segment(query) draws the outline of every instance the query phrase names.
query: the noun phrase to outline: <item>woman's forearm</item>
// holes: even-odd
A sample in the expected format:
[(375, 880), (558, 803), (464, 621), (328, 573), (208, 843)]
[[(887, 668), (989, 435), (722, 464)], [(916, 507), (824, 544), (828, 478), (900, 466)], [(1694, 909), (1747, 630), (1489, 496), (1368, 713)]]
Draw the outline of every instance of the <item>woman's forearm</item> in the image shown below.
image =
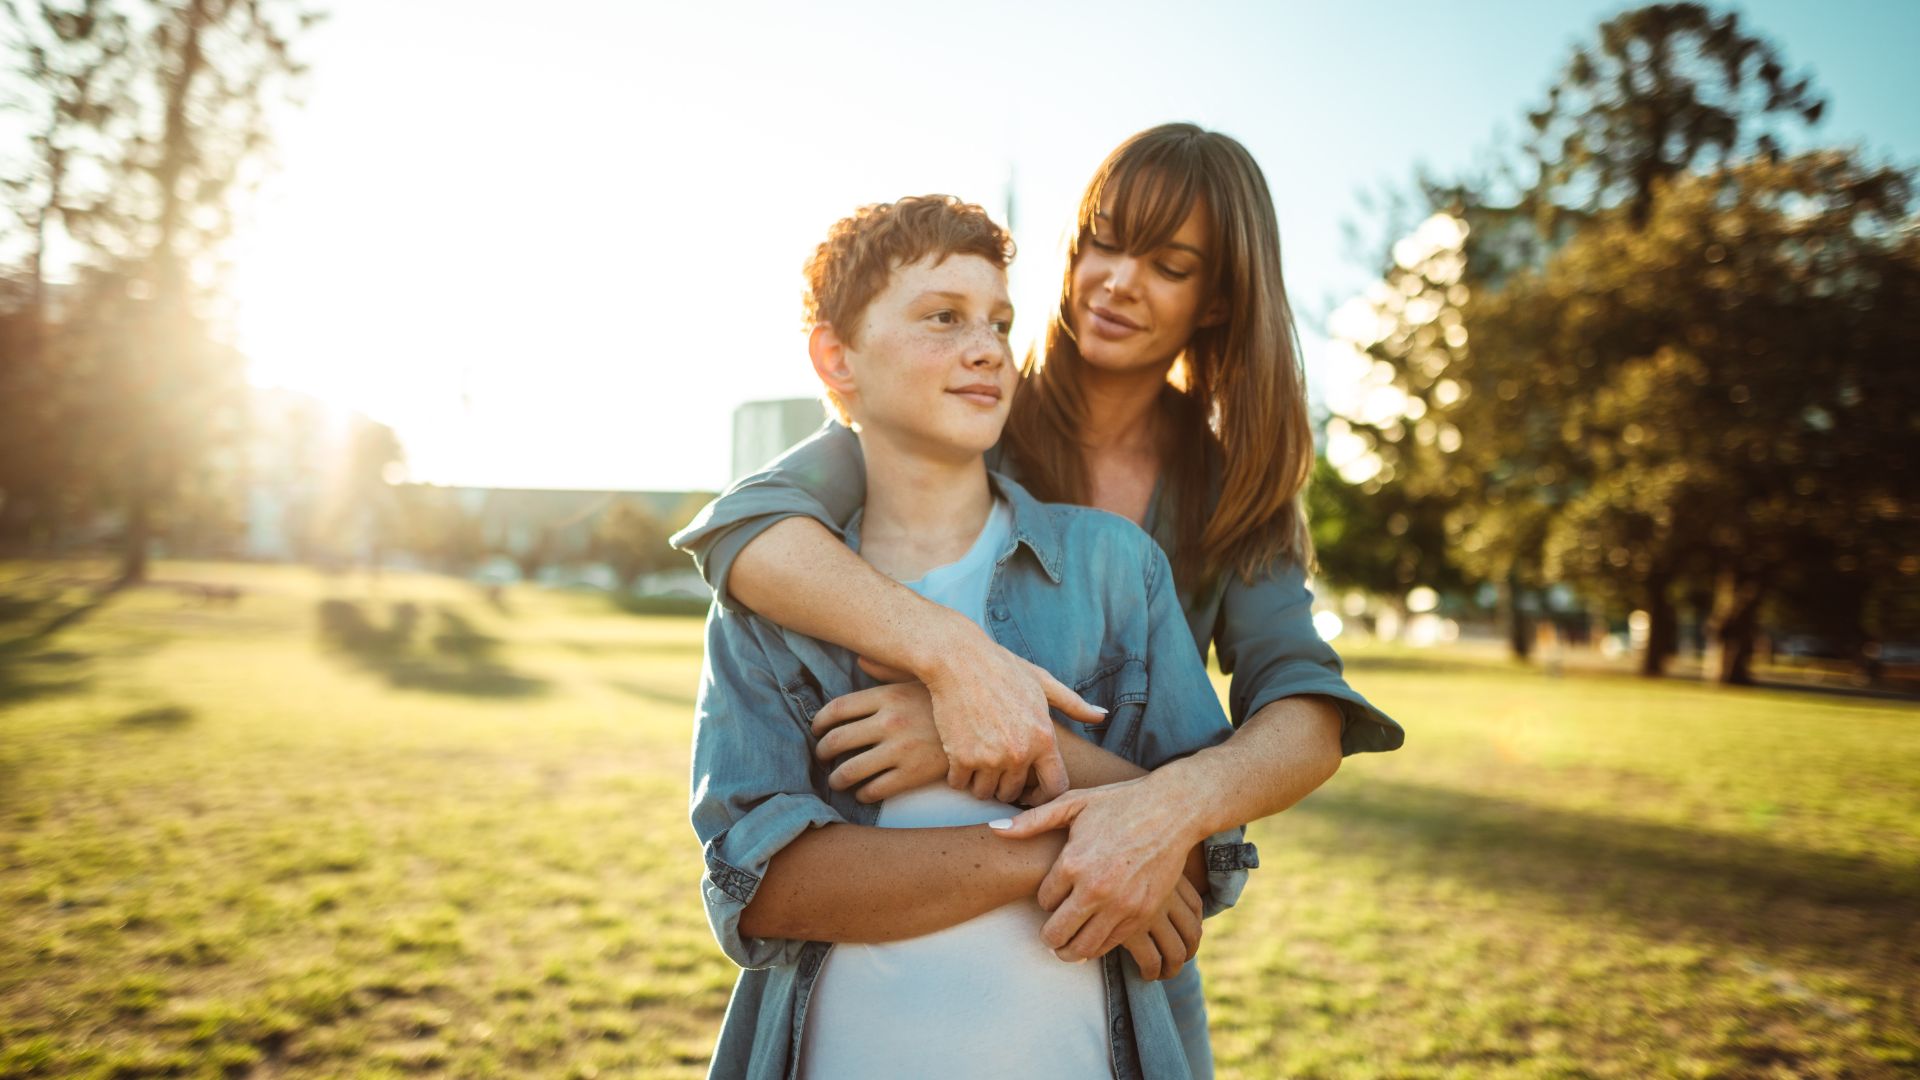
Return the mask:
[(1316, 695), (1300, 695), (1274, 701), (1259, 710), (1226, 741), (1156, 770), (1148, 782), (1193, 811), (1189, 829), (1193, 840), (1264, 818), (1293, 806), (1332, 777), (1341, 764), (1341, 710), (1331, 699)]
[(941, 742), (949, 760), (949, 785), (1009, 803), (1020, 796), (1031, 768), (1046, 796), (1066, 790), (1067, 776), (1055, 744), (1048, 703), (1084, 722), (1097, 721), (1105, 712), (1090, 706), (1054, 678), (1001, 647), (966, 616), (928, 600), (878, 572), (816, 521), (791, 517), (776, 523), (742, 549), (733, 564), (730, 589), (738, 601), (791, 630), (847, 648), (871, 661), (909, 673), (926, 684)]
[(750, 937), (869, 943), (898, 940), (942, 930), (1034, 893), (1065, 842), (1060, 832), (1013, 843), (996, 836), (985, 826), (897, 829), (835, 824), (810, 830), (787, 845), (774, 858), (740, 921), (741, 932)]
[(802, 516), (779, 520), (739, 552), (728, 575), (728, 591), (740, 603), (778, 624), (805, 635), (838, 644), (860, 655), (926, 678), (939, 666), (956, 634), (983, 636), (970, 621), (880, 573), (817, 521)]

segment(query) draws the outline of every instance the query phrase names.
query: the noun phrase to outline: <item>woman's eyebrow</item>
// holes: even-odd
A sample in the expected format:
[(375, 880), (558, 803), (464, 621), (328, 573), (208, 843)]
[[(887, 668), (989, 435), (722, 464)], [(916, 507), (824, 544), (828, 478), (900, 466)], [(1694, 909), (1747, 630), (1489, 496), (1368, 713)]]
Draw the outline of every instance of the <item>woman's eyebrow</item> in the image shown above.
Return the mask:
[[(1202, 260), (1207, 258), (1206, 252), (1202, 249), (1193, 245), (1170, 241), (1160, 246), (1167, 248), (1183, 251), (1189, 253)], [(1093, 217), (1112, 227), (1112, 217), (1104, 211), (1095, 211)]]

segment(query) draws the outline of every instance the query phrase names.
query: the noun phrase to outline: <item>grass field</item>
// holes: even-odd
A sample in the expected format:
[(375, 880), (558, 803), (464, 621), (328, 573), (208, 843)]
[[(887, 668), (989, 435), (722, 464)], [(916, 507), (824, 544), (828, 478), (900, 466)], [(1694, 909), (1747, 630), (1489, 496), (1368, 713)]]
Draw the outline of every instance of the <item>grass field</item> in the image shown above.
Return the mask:
[[(602, 598), (517, 589), (494, 603), (467, 585), (430, 577), (333, 578), (289, 568), (159, 563), (159, 583), (90, 605), (88, 565), (0, 563), (0, 1076), (700, 1076), (735, 973), (709, 937), (697, 895), (699, 853), (685, 818), (687, 736), (701, 653), (699, 620), (616, 614)], [(1212, 923), (1203, 948), (1221, 1075), (1254, 1077), (1894, 1077), (1920, 1074), (1920, 707), (1810, 693), (1727, 690), (1598, 674), (1554, 678), (1485, 660), (1428, 653), (1353, 651), (1348, 677), (1410, 730), (1403, 751), (1353, 757), (1323, 790), (1252, 832), (1264, 859), (1241, 906)], [(182, 582), (237, 584), (245, 595), (230, 606), (170, 586)]]

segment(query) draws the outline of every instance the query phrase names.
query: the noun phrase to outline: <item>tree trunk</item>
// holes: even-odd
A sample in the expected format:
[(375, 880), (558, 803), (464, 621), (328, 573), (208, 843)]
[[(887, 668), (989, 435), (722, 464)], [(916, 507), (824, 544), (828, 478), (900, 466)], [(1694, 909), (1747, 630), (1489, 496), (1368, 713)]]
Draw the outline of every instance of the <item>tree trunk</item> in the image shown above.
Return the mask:
[(151, 533), (151, 515), (149, 494), (143, 485), (137, 485), (129, 499), (127, 529), (120, 573), (113, 588), (142, 583), (147, 579), (149, 564), (149, 549)]
[(1646, 608), (1649, 617), (1648, 638), (1642, 656), (1640, 675), (1650, 678), (1659, 678), (1665, 675), (1667, 661), (1674, 651), (1677, 634), (1677, 616), (1667, 594), (1667, 577), (1659, 576), (1649, 580), (1647, 587)]
[(1716, 665), (1717, 681), (1723, 685), (1752, 685), (1754, 681), (1751, 671), (1760, 606), (1765, 594), (1764, 575), (1727, 565), (1721, 570), (1716, 583), (1713, 623), (1711, 634), (1718, 660)]
[(1510, 574), (1501, 587), (1501, 604), (1507, 620), (1510, 648), (1514, 659), (1523, 662), (1530, 662), (1534, 635), (1530, 619), (1522, 608), (1520, 601), (1522, 590), (1516, 575)]

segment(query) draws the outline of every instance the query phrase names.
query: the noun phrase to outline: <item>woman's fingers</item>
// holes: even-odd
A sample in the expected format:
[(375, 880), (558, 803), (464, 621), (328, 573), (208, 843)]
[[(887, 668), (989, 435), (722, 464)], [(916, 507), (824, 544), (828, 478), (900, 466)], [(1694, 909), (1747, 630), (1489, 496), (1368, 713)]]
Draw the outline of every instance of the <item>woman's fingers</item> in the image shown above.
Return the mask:
[(953, 762), (950, 757), (947, 782), (949, 786), (956, 790), (970, 790), (974, 771)]
[[(1116, 940), (1114, 931), (1119, 919), (1109, 913), (1097, 911), (1091, 913), (1064, 945), (1055, 950), (1057, 956), (1063, 960), (1080, 961), (1099, 956), (1119, 945), (1124, 938)], [(1058, 919), (1073, 907), (1073, 898), (1069, 899), (1052, 918)], [(1043, 941), (1049, 936), (1043, 928)], [(1053, 927), (1053, 920), (1049, 919), (1048, 928)]]
[(1000, 835), (1012, 839), (1021, 839), (1069, 826), (1085, 804), (1075, 796), (1070, 794), (1023, 812), (1015, 817), (1006, 826), (996, 826), (996, 830)]
[(1036, 901), (1042, 909), (1050, 913), (1056, 911), (1072, 892), (1073, 884), (1071, 878), (1062, 872), (1056, 863), (1044, 878), (1036, 894)]
[(1036, 761), (1033, 770), (1037, 780), (1035, 792), (1035, 799), (1041, 803), (1056, 799), (1068, 790), (1069, 780), (1063, 758), (1056, 748)]
[(1045, 694), (1048, 704), (1075, 720), (1087, 724), (1096, 724), (1104, 722), (1108, 714), (1107, 709), (1087, 703), (1081, 696), (1043, 668), (1030, 664)]
[(980, 770), (973, 774), (967, 790), (977, 799), (992, 800), (996, 798), (999, 790), (1007, 784), (1006, 774), (997, 770)]
[(998, 801), (1010, 805), (1017, 802), (1028, 786), (1028, 778), (1032, 770), (1003, 773), (997, 789), (992, 797)]

